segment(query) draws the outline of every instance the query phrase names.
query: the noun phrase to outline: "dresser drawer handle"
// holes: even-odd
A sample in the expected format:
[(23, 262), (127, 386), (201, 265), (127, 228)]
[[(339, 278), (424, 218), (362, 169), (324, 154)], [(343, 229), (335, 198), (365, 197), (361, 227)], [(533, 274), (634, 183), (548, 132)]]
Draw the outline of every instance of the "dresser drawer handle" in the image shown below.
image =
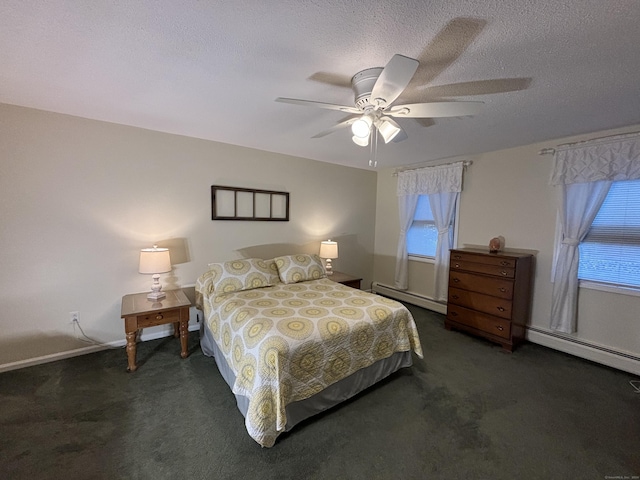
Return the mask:
[(159, 314), (157, 315), (156, 316), (156, 320), (161, 320), (163, 319), (163, 315)]
[(453, 258), (457, 260), (461, 259), (463, 257), (460, 255), (454, 255)]
[(503, 270), (503, 271), (500, 272), (501, 275), (506, 276), (508, 275), (508, 272)]
[(503, 312), (506, 310), (502, 307), (497, 307), (497, 310), (501, 312)]
[(456, 268), (460, 268), (460, 264), (459, 263), (455, 263), (454, 266)]
[(499, 331), (503, 331), (504, 329), (504, 327), (500, 325), (496, 326), (496, 327)]
[(453, 282), (455, 283), (459, 283), (460, 281), (460, 279), (458, 278), (453, 278)]
[(507, 291), (506, 288), (502, 287), (498, 289), (500, 290), (499, 291), (503, 293), (505, 293)]
[(451, 312), (450, 315), (454, 317), (458, 315), (456, 312)]
[(460, 298), (459, 297), (458, 295), (452, 295), (452, 298), (456, 300)]
[(509, 266), (509, 262), (507, 261), (503, 261), (499, 264), (502, 266)]

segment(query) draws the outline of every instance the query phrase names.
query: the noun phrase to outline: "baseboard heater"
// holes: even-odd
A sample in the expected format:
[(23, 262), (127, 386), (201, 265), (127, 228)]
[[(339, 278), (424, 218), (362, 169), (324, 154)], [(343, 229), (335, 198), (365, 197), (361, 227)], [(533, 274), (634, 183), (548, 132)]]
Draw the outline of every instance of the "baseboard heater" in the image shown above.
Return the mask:
[(541, 345), (583, 358), (598, 363), (631, 373), (636, 375), (640, 375), (640, 357), (624, 352), (570, 337), (551, 331), (544, 330), (536, 327), (527, 327), (526, 339), (534, 343)]
[(393, 287), (383, 284), (377, 282), (373, 282), (372, 287), (372, 291), (392, 298), (410, 303), (445, 315), (447, 311), (446, 303), (442, 303), (426, 296), (407, 291), (399, 290)]
[[(598, 363), (640, 376), (640, 358), (634, 355), (570, 337), (550, 331), (534, 327), (527, 327), (526, 339), (534, 343)], [(371, 291), (402, 301), (428, 309), (446, 315), (447, 309), (446, 305), (428, 297), (411, 292), (403, 291), (381, 283), (373, 282)]]

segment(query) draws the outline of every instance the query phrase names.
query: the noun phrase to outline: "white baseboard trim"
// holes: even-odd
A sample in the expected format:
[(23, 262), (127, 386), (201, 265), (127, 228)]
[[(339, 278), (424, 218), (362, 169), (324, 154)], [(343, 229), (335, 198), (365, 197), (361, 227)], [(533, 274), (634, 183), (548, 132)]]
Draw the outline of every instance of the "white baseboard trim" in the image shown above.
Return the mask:
[(630, 354), (613, 350), (605, 347), (562, 336), (551, 331), (546, 331), (536, 328), (528, 327), (526, 335), (526, 339), (534, 343), (567, 353), (573, 355), (598, 363), (624, 371), (640, 376), (640, 358)]
[[(123, 339), (107, 343), (90, 345), (85, 347), (32, 358), (4, 364), (0, 364), (0, 373), (4, 372), (52, 362), (68, 358), (84, 355), (111, 348), (123, 348), (126, 344), (126, 339)], [(140, 337), (140, 341), (147, 341), (167, 337), (173, 335), (173, 331), (170, 329), (148, 334), (143, 333)], [(200, 328), (199, 324), (189, 325), (189, 331), (194, 331)]]
[[(640, 376), (640, 358), (629, 353), (621, 352), (602, 346), (574, 339), (549, 331), (537, 328), (527, 327), (526, 339), (534, 343), (598, 363)], [(374, 282), (372, 286), (372, 291), (386, 296), (422, 307), (446, 315), (446, 305), (425, 296), (409, 292), (398, 290), (390, 286)]]
[(386, 296), (422, 307), (445, 315), (447, 311), (447, 307), (446, 305), (426, 296), (407, 291), (402, 291), (387, 285), (376, 282), (373, 282), (372, 287), (372, 292), (381, 294)]

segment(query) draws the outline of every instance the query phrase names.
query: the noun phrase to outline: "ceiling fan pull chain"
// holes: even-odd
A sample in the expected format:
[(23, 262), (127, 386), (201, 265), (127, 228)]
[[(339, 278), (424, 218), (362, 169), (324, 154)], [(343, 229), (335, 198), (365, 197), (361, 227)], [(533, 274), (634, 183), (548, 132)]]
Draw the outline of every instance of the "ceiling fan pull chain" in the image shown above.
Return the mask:
[(372, 135), (374, 130), (372, 129), (371, 129), (369, 137), (369, 144), (370, 148), (369, 159), (369, 166), (372, 167), (373, 165), (373, 150), (374, 148)]
[(372, 129), (370, 134), (372, 137), (370, 142), (371, 146), (370, 155), (369, 166), (377, 167), (377, 151), (378, 137), (376, 129)]

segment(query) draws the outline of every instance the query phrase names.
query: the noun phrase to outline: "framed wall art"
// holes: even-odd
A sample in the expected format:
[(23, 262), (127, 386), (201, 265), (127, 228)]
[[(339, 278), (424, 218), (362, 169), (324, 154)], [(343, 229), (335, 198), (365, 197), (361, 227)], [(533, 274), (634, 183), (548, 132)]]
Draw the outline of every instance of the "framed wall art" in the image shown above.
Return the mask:
[(257, 221), (289, 221), (289, 192), (252, 189), (215, 185), (211, 185), (212, 220), (234, 220)]

